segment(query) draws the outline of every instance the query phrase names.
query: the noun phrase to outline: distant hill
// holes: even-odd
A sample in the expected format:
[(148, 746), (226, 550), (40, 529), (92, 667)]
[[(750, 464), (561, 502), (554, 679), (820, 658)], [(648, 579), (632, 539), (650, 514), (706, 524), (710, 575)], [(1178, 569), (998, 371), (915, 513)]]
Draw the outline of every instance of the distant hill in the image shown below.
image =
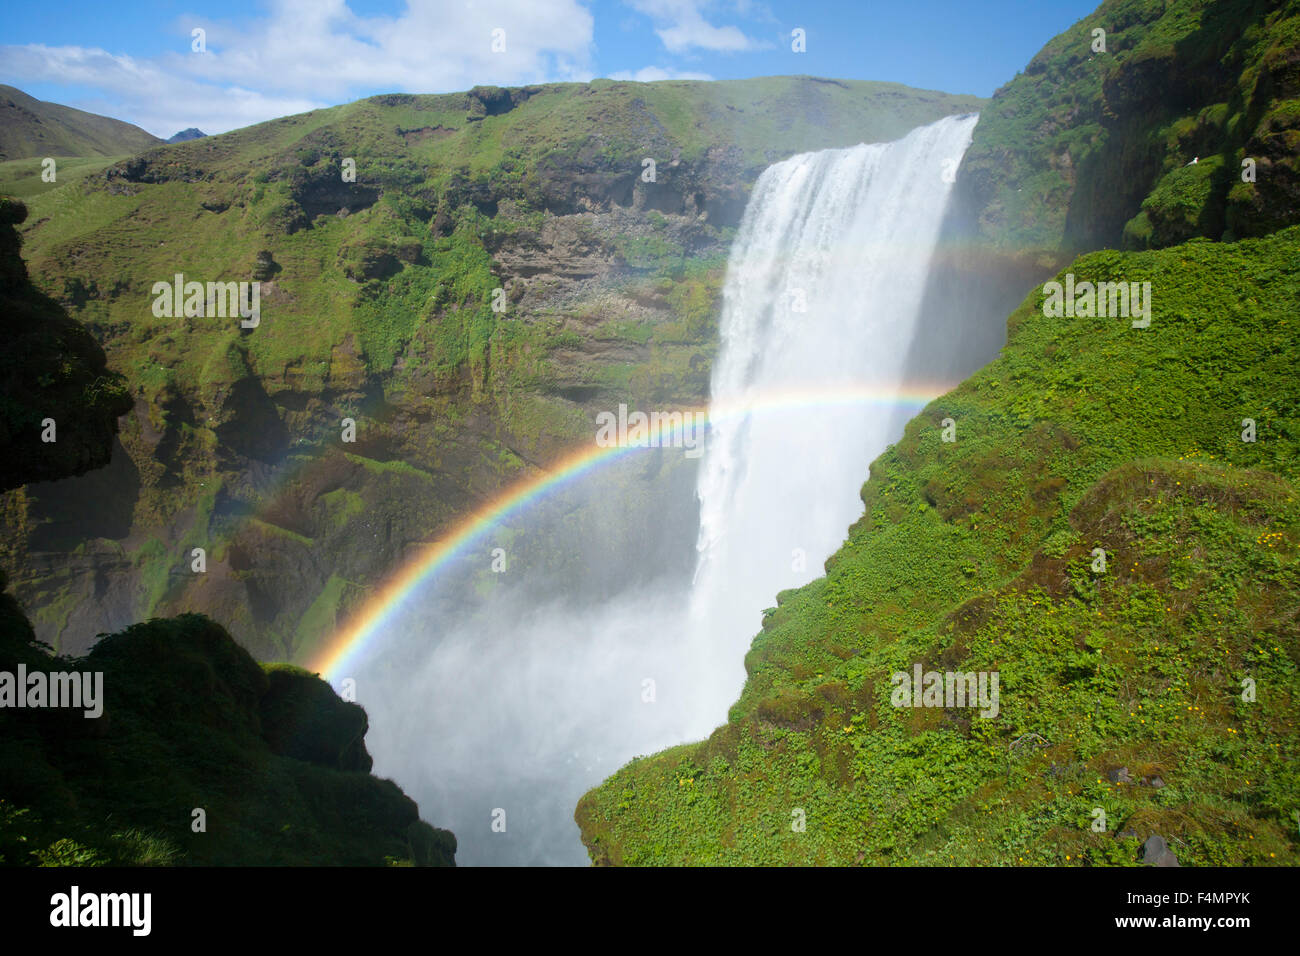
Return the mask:
[(165, 141), (170, 144), (184, 142), (206, 137), (208, 135), (195, 127), (191, 127), (174, 134)]
[(141, 129), (125, 122), (36, 99), (13, 87), (0, 84), (0, 161), (45, 156), (118, 156), (142, 151), (163, 141)]

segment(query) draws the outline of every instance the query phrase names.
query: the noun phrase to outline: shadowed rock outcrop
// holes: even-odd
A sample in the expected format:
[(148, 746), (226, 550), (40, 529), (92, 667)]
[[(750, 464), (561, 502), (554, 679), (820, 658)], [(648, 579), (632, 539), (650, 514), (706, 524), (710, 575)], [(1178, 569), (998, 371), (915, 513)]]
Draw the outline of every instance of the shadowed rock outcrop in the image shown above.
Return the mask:
[(358, 705), (345, 703), (318, 677), (296, 669), (259, 666), (217, 623), (193, 614), (135, 625), (100, 641), (84, 660), (57, 659), (37, 643), (20, 610), (8, 595), (0, 595), (0, 671), (15, 672), (21, 662), (27, 669), (102, 675), (101, 717), (88, 719), (78, 710), (0, 708), (0, 864), (330, 865), (454, 865), (455, 837), (420, 820), (417, 807), (394, 783), (369, 776), (370, 759), (364, 748), (365, 714)]
[(0, 490), (9, 490), (25, 483), (75, 476), (108, 463), (118, 418), (131, 409), (123, 377), (108, 370), (104, 353), (89, 333), (56, 303), (33, 287), (20, 253), (20, 239), (15, 227), (27, 218), (25, 204), (0, 196), (0, 332), (5, 344), (0, 356)]

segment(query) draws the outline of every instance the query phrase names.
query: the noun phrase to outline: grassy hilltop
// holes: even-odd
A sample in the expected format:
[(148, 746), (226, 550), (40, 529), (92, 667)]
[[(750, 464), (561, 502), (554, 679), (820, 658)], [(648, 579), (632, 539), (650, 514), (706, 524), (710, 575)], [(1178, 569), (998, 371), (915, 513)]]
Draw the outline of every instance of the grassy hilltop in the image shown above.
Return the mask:
[(13, 87), (0, 84), (0, 169), (5, 161), (36, 158), (35, 168), (40, 171), (39, 159), (47, 157), (56, 158), (119, 157), (147, 149), (163, 142), (138, 127), (121, 121), (52, 103), (38, 100)]

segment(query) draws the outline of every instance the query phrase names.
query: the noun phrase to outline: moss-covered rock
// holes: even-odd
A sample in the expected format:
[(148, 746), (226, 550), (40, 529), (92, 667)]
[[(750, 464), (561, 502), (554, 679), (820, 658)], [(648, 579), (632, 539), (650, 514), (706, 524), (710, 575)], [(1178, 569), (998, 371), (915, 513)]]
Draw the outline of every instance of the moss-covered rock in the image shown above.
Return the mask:
[(359, 705), (343, 701), (327, 683), (315, 674), (287, 664), (265, 665), (269, 686), (260, 703), (262, 732), (274, 752), (340, 770), (369, 772), (373, 763), (364, 745), (364, 736), (368, 728), (365, 712)]
[(1011, 254), (1042, 254), (1056, 267), (1078, 252), (1101, 247), (1158, 248), (1199, 236), (1228, 239), (1264, 235), (1298, 221), (1300, 209), (1300, 4), (1231, 0), (1106, 0), (1097, 10), (1048, 43), (1021, 74), (997, 91), (981, 119), (959, 173), (955, 194), (978, 239)]

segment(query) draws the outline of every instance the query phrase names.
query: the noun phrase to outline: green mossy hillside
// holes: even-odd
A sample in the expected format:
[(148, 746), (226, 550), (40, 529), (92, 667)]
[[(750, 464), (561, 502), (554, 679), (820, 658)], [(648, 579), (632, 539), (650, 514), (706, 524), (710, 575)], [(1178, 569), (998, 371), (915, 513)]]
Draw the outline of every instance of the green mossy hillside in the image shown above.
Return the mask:
[[(1293, 0), (1106, 0), (1097, 10), (1049, 42), (1020, 75), (997, 91), (982, 116), (958, 176), (957, 195), (981, 238), (1005, 250), (1044, 254), (1058, 264), (1080, 252), (1108, 245), (1133, 249), (1173, 245), (1196, 236), (1228, 240), (1266, 234), (1300, 219), (1300, 4)], [(1253, 159), (1253, 182), (1243, 181), (1243, 160)]]
[[(120, 358), (150, 397), (165, 381), (186, 382), (203, 372), (207, 343), (219, 341), (231, 323), (158, 319), (149, 313), (151, 282), (178, 272), (227, 279), (252, 277), (255, 252), (272, 244), (282, 296), (266, 306), (268, 324), (246, 339), (254, 369), (277, 390), (288, 366), (295, 387), (328, 385), (330, 352), (351, 333), (359, 338), (369, 370), (387, 376), (421, 324), (456, 318), (458, 331), (481, 349), (490, 330), (474, 327), (492, 317), (487, 294), (498, 285), (484, 250), (521, 231), (536, 231), (547, 217), (605, 203), (631, 205), (647, 155), (659, 162), (658, 190), (644, 190), (647, 214), (685, 202), (722, 223), (739, 221), (748, 186), (766, 164), (800, 150), (889, 140), (950, 113), (978, 110), (981, 101), (890, 84), (777, 77), (742, 81), (558, 84), (441, 95), (387, 95), (273, 121), (198, 141), (158, 147), (64, 188), (54, 183), (30, 199), (39, 216), (31, 229), (32, 267), (95, 322)], [(431, 356), (439, 364), (461, 366), (471, 361), (463, 341), (449, 340), (450, 352)], [(355, 165), (355, 182), (344, 179), (344, 161)], [(405, 328), (393, 325), (397, 310), (406, 315)], [(411, 273), (399, 287), (383, 280)]]
[[(1201, 240), (1161, 251), (1092, 253), (1069, 265), (1077, 280), (1151, 281), (1154, 304), (1149, 329), (1118, 318), (1047, 318), (1037, 289), (1010, 318), (1008, 343), (998, 359), (920, 414), (875, 463), (862, 494), (866, 510), (817, 582), (780, 595), (746, 657), (747, 683), (728, 720), (705, 741), (635, 760), (583, 798), (575, 814), (593, 861), (618, 864), (1135, 864), (1150, 834), (1166, 837), (1183, 866), (1300, 863), (1294, 816), (1300, 801), (1300, 390), (1299, 226), (1271, 237), (1224, 245)], [(999, 673), (1000, 713), (985, 720), (969, 709), (893, 707), (891, 674), (924, 670)], [(943, 441), (949, 418), (957, 440)]]

